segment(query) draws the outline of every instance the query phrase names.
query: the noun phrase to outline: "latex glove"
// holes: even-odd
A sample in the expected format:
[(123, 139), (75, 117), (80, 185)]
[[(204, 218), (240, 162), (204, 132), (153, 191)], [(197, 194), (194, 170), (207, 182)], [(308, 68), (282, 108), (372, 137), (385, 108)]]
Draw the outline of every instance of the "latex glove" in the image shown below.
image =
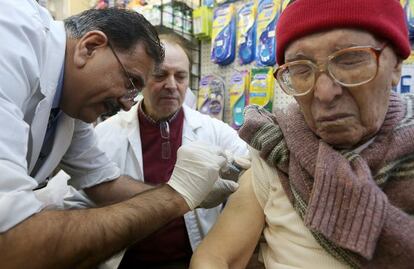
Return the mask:
[(238, 189), (239, 185), (238, 183), (231, 180), (227, 180), (219, 178), (215, 183), (212, 190), (211, 191), (199, 206), (201, 208), (212, 208), (217, 206), (224, 202), (228, 197), (230, 195)]
[(192, 142), (192, 143), (181, 146), (177, 152), (177, 160), (171, 177), (167, 184), (177, 191), (185, 200), (192, 211), (195, 208), (205, 199), (207, 195), (212, 189), (214, 184), (219, 177), (219, 171), (226, 163), (227, 159), (223, 151), (216, 147), (199, 142)]
[(225, 201), (228, 197), (230, 195), (237, 190), (239, 185), (237, 182), (239, 178), (244, 171), (250, 168), (250, 156), (234, 156), (228, 151), (226, 151), (227, 162), (225, 166), (220, 170), (220, 180), (216, 181), (211, 192), (208, 195), (205, 200), (201, 203), (199, 207), (206, 208), (212, 208), (217, 206)]
[(250, 155), (245, 155), (247, 156), (234, 156), (234, 162), (241, 168), (245, 170), (249, 169), (251, 166), (251, 159)]
[(239, 177), (244, 173), (244, 171), (250, 168), (250, 162), (251, 164), (250, 156), (233, 156), (231, 152), (227, 151), (225, 151), (225, 152), (228, 162), (220, 171), (220, 177), (224, 179), (232, 180), (233, 181), (238, 182)]

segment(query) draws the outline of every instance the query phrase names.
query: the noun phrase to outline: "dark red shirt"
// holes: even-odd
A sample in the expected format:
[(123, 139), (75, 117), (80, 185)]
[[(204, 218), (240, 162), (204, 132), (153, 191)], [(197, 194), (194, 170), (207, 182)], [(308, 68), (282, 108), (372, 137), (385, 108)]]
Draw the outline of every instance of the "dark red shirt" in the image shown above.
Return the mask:
[[(174, 116), (169, 121), (169, 139), (166, 139), (165, 131), (162, 138), (160, 127), (160, 123), (155, 122), (146, 116), (140, 107), (138, 111), (142, 149), (144, 178), (145, 182), (152, 185), (158, 185), (167, 182), (171, 176), (176, 162), (177, 151), (182, 142), (182, 137), (184, 114), (182, 109)], [(177, 260), (190, 259), (192, 251), (185, 225), (184, 218), (180, 217), (167, 225), (152, 235), (130, 247), (126, 253), (119, 268), (138, 268), (139, 265), (143, 266), (145, 263), (154, 264)], [(167, 147), (169, 141), (170, 155), (169, 159), (162, 158), (162, 144)]]

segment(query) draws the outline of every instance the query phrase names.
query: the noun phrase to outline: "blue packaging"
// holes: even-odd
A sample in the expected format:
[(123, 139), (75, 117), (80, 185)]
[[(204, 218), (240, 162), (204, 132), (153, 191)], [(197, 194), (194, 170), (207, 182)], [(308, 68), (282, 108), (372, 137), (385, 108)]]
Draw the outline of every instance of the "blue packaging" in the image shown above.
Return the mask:
[(260, 0), (258, 7), (257, 24), (257, 40), (256, 61), (257, 65), (262, 66), (272, 66), (276, 64), (276, 24), (281, 12), (281, 4), (280, 0)]
[(236, 44), (236, 22), (235, 9), (234, 4), (225, 4), (225, 5), (218, 7), (214, 10), (212, 36), (211, 61), (219, 65), (227, 65), (233, 62), (235, 58)]
[(409, 34), (409, 38), (412, 43), (414, 40), (414, 1), (412, 0), (402, 0), (401, 3), (404, 9), (406, 16), (406, 20), (408, 28)]
[(238, 34), (237, 39), (238, 52), (238, 56), (240, 64), (248, 64), (252, 62), (255, 57), (256, 43), (256, 5), (252, 2), (248, 2), (239, 10), (238, 15), (238, 25), (237, 30)]

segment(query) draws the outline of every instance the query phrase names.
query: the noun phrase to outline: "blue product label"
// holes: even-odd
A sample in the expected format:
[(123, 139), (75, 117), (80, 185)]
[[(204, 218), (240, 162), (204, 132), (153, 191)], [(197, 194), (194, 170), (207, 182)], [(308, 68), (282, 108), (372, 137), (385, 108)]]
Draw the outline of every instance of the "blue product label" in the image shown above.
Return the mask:
[(267, 79), (267, 74), (255, 74), (253, 78), (255, 80), (263, 80)]
[(238, 76), (234, 76), (232, 80), (233, 83), (240, 83), (242, 81), (242, 77)]
[(266, 97), (266, 93), (264, 92), (251, 92), (250, 95), (250, 97)]
[(200, 82), (200, 86), (207, 86), (209, 84), (208, 80), (201, 80)]
[(216, 114), (216, 115), (220, 113), (222, 108), (221, 103), (219, 101), (215, 100), (211, 100), (209, 107), (209, 110), (210, 114)]

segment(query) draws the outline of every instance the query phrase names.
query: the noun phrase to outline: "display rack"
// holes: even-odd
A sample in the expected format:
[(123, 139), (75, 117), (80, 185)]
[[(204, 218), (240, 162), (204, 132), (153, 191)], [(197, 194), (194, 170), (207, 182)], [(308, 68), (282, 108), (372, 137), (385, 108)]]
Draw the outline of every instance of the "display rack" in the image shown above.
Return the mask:
[(190, 72), (190, 80), (189, 87), (197, 93), (199, 86), (201, 63), (201, 42), (196, 39), (192, 35), (192, 13), (193, 9), (187, 3), (175, 0), (171, 1), (161, 1), (161, 5), (159, 7), (158, 17), (149, 19), (151, 23), (155, 26), (159, 34), (174, 34), (181, 38), (186, 45), (192, 52), (192, 64)]
[[(226, 81), (225, 101), (223, 119), (224, 122), (230, 123), (231, 121), (230, 98), (228, 88), (230, 84), (230, 80), (232, 72), (238, 72), (246, 70), (250, 70), (255, 67), (257, 67), (254, 62), (250, 64), (242, 65), (239, 64), (237, 59), (232, 63), (225, 66), (221, 66), (213, 63), (210, 58), (211, 50), (211, 40), (204, 40), (201, 44), (201, 77), (209, 74), (218, 75), (222, 77)], [(288, 104), (292, 103), (294, 99), (283, 92), (280, 88), (277, 82), (275, 82), (273, 104), (273, 110), (280, 108), (282, 109), (286, 108)], [(246, 1), (235, 1), (237, 11)], [(236, 50), (236, 56), (238, 53), (237, 48)]]
[[(201, 63), (201, 43), (192, 36), (192, 12), (195, 5), (193, 1), (185, 0), (163, 0), (143, 1), (146, 5), (139, 5), (132, 7), (128, 6), (128, 1), (118, 1), (112, 0), (110, 1), (98, 1), (95, 3), (105, 2), (104, 8), (110, 7), (129, 8), (143, 15), (157, 30), (158, 34), (173, 34), (180, 38), (192, 54), (192, 64), (190, 72), (190, 78), (189, 86), (196, 94), (198, 90), (199, 86)], [(94, 7), (98, 7), (97, 3)]]

